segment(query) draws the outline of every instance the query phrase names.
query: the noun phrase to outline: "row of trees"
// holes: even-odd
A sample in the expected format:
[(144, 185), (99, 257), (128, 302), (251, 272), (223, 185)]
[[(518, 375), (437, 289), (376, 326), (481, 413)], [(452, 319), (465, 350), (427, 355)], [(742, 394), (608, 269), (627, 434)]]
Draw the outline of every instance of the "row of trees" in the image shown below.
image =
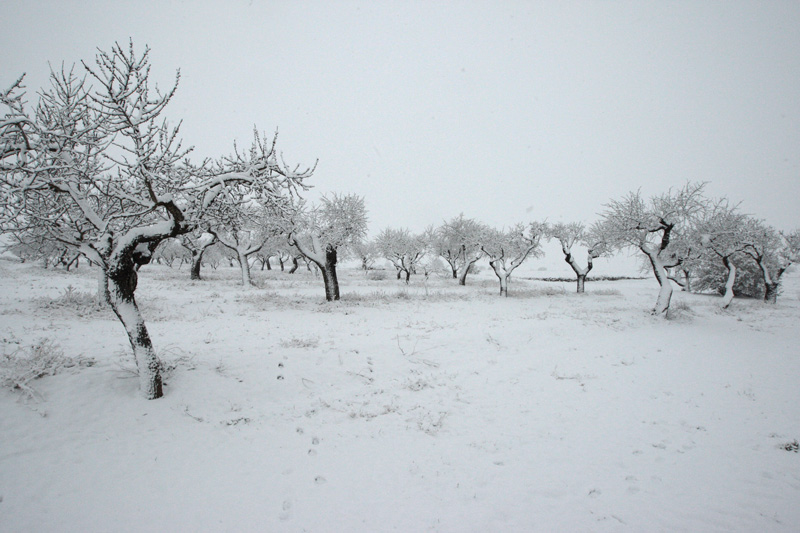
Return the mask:
[[(499, 281), (501, 294), (508, 295), (508, 278), (529, 257), (540, 255), (542, 239), (558, 239), (565, 259), (575, 273), (579, 293), (595, 259), (626, 247), (641, 251), (661, 288), (652, 312), (663, 315), (669, 309), (673, 280), (688, 287), (695, 276), (702, 283), (711, 283), (710, 264), (726, 271), (724, 305), (728, 305), (735, 289), (736, 270), (755, 264), (762, 278), (767, 301), (775, 301), (781, 276), (798, 254), (798, 231), (786, 235), (744, 214), (724, 200), (705, 199), (702, 184), (692, 184), (645, 200), (638, 191), (608, 203), (595, 225), (530, 222), (499, 231), (462, 215), (417, 236), (407, 230), (388, 228), (366, 243), (367, 217), (363, 198), (356, 195), (325, 195), (317, 205), (306, 205), (300, 197), (316, 167), (288, 166), (276, 148), (277, 136), (268, 137), (255, 130), (249, 149), (234, 145), (230, 155), (193, 161), (179, 139), (179, 126), (169, 124), (163, 113), (178, 87), (179, 72), (166, 93), (151, 85), (149, 49), (137, 54), (132, 43), (126, 47), (115, 44), (110, 51), (99, 51), (93, 64), (51, 73), (50, 86), (42, 90), (33, 109), (26, 104), (22, 77), (0, 94), (5, 113), (0, 120), (0, 231), (13, 237), (13, 246), (27, 254), (45, 254), (68, 266), (82, 256), (101, 268), (100, 291), (126, 330), (138, 366), (141, 390), (148, 399), (162, 396), (160, 364), (134, 297), (139, 267), (149, 262), (159, 245), (174, 238), (192, 256), (192, 277), (199, 279), (203, 255), (215, 245), (232, 251), (241, 267), (243, 284), (250, 284), (250, 260), (259, 255), (267, 262), (275, 249), (282, 261), (304, 259), (321, 270), (327, 301), (340, 298), (336, 266), (342, 254), (355, 254), (366, 268), (376, 256), (387, 258), (407, 282), (416, 270), (430, 268), (423, 258), (440, 257), (462, 286), (480, 258), (487, 258)], [(588, 250), (585, 262), (578, 261), (573, 250), (578, 244)]]
[[(714, 290), (723, 294), (722, 306), (729, 307), (735, 291), (753, 296), (759, 291), (767, 302), (776, 302), (781, 276), (798, 255), (798, 232), (784, 234), (741, 212), (726, 199), (708, 199), (703, 194), (704, 184), (687, 183), (684, 187), (646, 199), (638, 191), (608, 203), (598, 222), (588, 227), (581, 223), (557, 223), (536, 222), (515, 225), (503, 232), (461, 215), (416, 235), (405, 229), (386, 228), (373, 241), (365, 241), (367, 221), (363, 198), (354, 195), (323, 197), (321, 205), (308, 211), (298, 210), (294, 214), (288, 229), (256, 222), (248, 231), (263, 236), (249, 250), (257, 250), (263, 263), (271, 256), (301, 258), (318, 266), (323, 275), (328, 301), (340, 298), (335, 266), (340, 255), (348, 254), (359, 259), (366, 270), (379, 258), (389, 260), (396, 270), (398, 279), (408, 280), (417, 271), (429, 272), (444, 263), (454, 279), (465, 286), (468, 273), (479, 260), (485, 257), (499, 279), (501, 295), (508, 295), (508, 280), (513, 272), (526, 258), (542, 256), (542, 239), (554, 239), (559, 243), (565, 260), (576, 276), (578, 293), (582, 293), (594, 260), (629, 247), (640, 252), (647, 270), (651, 270), (660, 287), (653, 313), (667, 313), (675, 283), (687, 290)], [(576, 247), (586, 251), (585, 261), (579, 260), (574, 251)], [(221, 240), (223, 245), (234, 251), (238, 248), (229, 241)], [(746, 272), (744, 279), (737, 279), (737, 272)], [(241, 258), (243, 269), (247, 268), (246, 257)]]

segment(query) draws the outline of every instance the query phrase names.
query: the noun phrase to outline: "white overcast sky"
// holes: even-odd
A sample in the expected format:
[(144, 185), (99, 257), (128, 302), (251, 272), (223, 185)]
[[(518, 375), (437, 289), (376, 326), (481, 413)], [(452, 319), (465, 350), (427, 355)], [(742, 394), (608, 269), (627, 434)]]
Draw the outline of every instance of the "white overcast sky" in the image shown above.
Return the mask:
[(182, 75), (178, 94), (166, 113), (171, 120), (183, 119), (184, 142), (196, 146), (195, 158), (229, 154), (234, 139), (248, 144), (253, 125), (268, 132), (280, 129), (279, 145), (287, 161), (309, 166), (319, 159), (312, 196), (331, 191), (364, 195), (370, 214), (372, 235), (389, 225), (419, 230), (461, 213), (499, 227), (534, 219), (595, 221), (605, 202), (639, 188), (648, 196), (691, 181), (710, 181), (708, 193), (742, 202), (742, 209), (784, 230), (800, 226), (800, 1), (781, 1), (483, 2), (283, 1), (261, 0), (197, 1), (48, 1), (4, 1), (0, 21), (0, 85), (6, 86), (24, 71), (31, 92), (45, 84), (49, 66), (94, 59), (97, 48), (109, 49), (115, 41), (150, 46), (155, 78), (166, 87), (179, 67)]

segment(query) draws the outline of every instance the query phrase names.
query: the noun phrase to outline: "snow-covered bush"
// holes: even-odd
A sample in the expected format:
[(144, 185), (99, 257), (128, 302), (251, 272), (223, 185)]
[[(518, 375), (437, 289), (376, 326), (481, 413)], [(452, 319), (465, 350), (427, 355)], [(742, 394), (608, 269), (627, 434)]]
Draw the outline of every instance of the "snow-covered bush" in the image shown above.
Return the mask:
[(35, 380), (47, 376), (52, 376), (68, 368), (87, 367), (94, 365), (94, 360), (82, 357), (66, 357), (59, 345), (45, 338), (34, 345), (27, 348), (20, 348), (9, 354), (0, 355), (0, 387), (20, 392), (28, 399), (41, 400), (41, 395), (29, 383)]
[[(728, 276), (727, 270), (720, 261), (701, 261), (696, 268), (692, 285), (693, 290), (699, 292), (714, 292), (721, 295), (725, 294), (725, 287)], [(739, 260), (737, 264), (737, 273), (733, 287), (733, 291), (736, 296), (746, 296), (760, 299), (764, 297), (764, 285), (762, 273), (757, 264), (750, 260)]]

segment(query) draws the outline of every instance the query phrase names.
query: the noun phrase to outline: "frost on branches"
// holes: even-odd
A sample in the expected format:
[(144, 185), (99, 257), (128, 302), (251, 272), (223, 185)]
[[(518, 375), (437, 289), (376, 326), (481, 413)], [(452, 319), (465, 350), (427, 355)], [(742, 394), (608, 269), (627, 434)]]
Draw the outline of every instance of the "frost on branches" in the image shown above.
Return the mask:
[(541, 256), (540, 242), (548, 227), (544, 222), (534, 222), (527, 225), (518, 224), (506, 231), (490, 230), (483, 239), (482, 250), (489, 257), (489, 262), (500, 282), (500, 295), (508, 297), (508, 282), (514, 270), (518, 267), (530, 256)]
[(781, 277), (792, 263), (797, 262), (800, 257), (800, 230), (796, 230), (789, 234), (778, 231), (759, 220), (749, 219), (747, 226), (747, 241), (744, 247), (744, 253), (754, 260), (762, 274), (765, 291), (764, 300), (769, 303), (776, 303), (780, 287)]
[(481, 247), (482, 242), (490, 233), (489, 228), (473, 219), (465, 218), (463, 213), (430, 232), (430, 243), (432, 250), (446, 261), (449, 266), (454, 279), (458, 279), (460, 285), (466, 285), (466, 278), (475, 263), (483, 257), (484, 253)]
[(375, 238), (375, 246), (381, 256), (390, 261), (397, 271), (397, 278), (400, 279), (404, 276), (406, 284), (409, 283), (411, 274), (414, 273), (427, 252), (428, 243), (424, 235), (414, 235), (407, 229), (400, 229), (386, 228)]
[[(86, 256), (101, 268), (103, 291), (127, 333), (138, 367), (141, 391), (147, 399), (158, 398), (163, 394), (159, 362), (134, 297), (137, 284), (137, 267), (147, 263), (159, 241), (194, 231), (225, 189), (235, 185), (247, 188), (253, 196), (269, 203), (280, 204), (283, 198), (298, 191), (314, 170), (291, 169), (277, 159), (274, 147), (257, 136), (250, 151), (240, 157), (226, 159), (213, 166), (207, 163), (197, 166), (185, 159), (190, 150), (181, 147), (178, 126), (171, 127), (161, 115), (177, 89), (180, 74), (165, 94), (150, 85), (149, 49), (138, 55), (131, 44), (125, 48), (116, 43), (109, 52), (99, 51), (93, 65), (83, 64), (86, 74), (81, 78), (72, 70), (51, 73), (50, 87), (43, 90), (33, 111), (25, 108), (21, 78), (0, 95), (0, 103), (6, 109), (0, 124), (0, 194), (2, 231), (17, 234), (34, 233)], [(93, 88), (85, 80), (91, 78)]]
[(352, 248), (366, 237), (367, 227), (367, 213), (363, 198), (356, 195), (339, 195), (335, 194), (321, 197), (321, 204), (305, 212), (300, 212), (295, 216), (293, 225), (289, 232), (288, 241), (307, 259), (319, 267), (322, 273), (327, 301), (339, 300), (340, 293), (336, 267), (340, 252)]
[[(570, 265), (577, 277), (577, 293), (584, 293), (586, 277), (593, 267), (593, 260), (607, 253), (607, 246), (603, 238), (594, 227), (588, 231), (582, 223), (574, 222), (572, 223), (557, 223), (548, 228), (547, 233), (549, 237), (557, 239), (561, 246), (565, 261)], [(586, 266), (581, 266), (575, 257), (572, 250), (576, 243), (587, 248)]]
[(597, 229), (609, 246), (616, 249), (631, 247), (638, 249), (645, 255), (660, 286), (658, 297), (652, 312), (657, 315), (667, 315), (673, 290), (669, 277), (668, 269), (680, 266), (692, 254), (691, 243), (689, 238), (693, 221), (702, 214), (705, 204), (702, 194), (704, 184), (688, 184), (681, 189), (652, 197), (647, 201), (642, 198), (640, 191), (630, 193), (621, 200), (614, 200), (607, 204)]

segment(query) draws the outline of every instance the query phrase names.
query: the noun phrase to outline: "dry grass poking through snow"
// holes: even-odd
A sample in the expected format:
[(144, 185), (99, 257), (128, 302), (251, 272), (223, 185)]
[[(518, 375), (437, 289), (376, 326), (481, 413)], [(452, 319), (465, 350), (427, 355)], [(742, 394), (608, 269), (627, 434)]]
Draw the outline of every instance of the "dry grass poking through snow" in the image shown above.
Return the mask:
[(189, 282), (187, 272), (152, 266), (142, 268), (137, 296), (165, 369), (165, 398), (149, 402), (139, 398), (127, 339), (112, 313), (93, 307), (94, 272), (45, 272), (33, 266), (0, 262), (0, 372), (0, 531), (120, 530), (245, 531), (793, 531), (800, 529), (800, 424), (800, 357), (800, 303), (794, 274), (777, 306), (737, 299), (730, 310), (720, 311), (717, 297), (676, 292), (669, 321), (648, 314), (658, 291), (652, 279), (590, 282), (584, 295), (574, 294), (574, 283), (513, 279), (508, 298), (499, 298), (497, 283), (488, 270), (459, 287), (454, 280), (414, 277), (408, 286), (390, 276), (341, 270), (342, 300), (325, 304), (321, 280), (305, 270), (294, 275), (254, 270), (255, 287), (240, 287), (236, 268), (203, 271), (207, 281)]

